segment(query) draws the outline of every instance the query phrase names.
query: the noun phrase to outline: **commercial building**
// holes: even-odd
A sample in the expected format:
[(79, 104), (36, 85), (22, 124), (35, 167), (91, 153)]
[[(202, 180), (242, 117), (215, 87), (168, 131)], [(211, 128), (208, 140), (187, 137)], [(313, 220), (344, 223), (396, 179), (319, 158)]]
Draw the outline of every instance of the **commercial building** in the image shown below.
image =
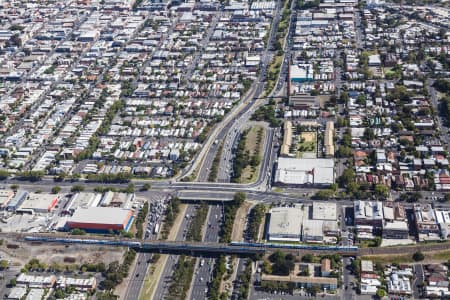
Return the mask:
[(317, 96), (313, 96), (307, 93), (293, 93), (289, 95), (289, 105), (297, 109), (304, 109), (312, 107), (318, 107), (319, 103), (318, 97)]
[(312, 215), (313, 219), (318, 220), (325, 220), (336, 221), (337, 219), (337, 208), (336, 203), (328, 202), (315, 202), (317, 201), (313, 202), (312, 211)]
[(279, 157), (275, 174), (274, 184), (279, 185), (306, 186), (310, 185), (320, 187), (328, 186), (334, 183), (334, 159), (319, 159), (287, 158)]
[(404, 206), (398, 203), (385, 202), (383, 206), (383, 214), (384, 218), (383, 223), (383, 230), (382, 237), (385, 239), (409, 239), (409, 227), (407, 221), (406, 214)]
[(439, 226), (441, 235), (442, 238), (447, 239), (450, 235), (450, 212), (449, 210), (441, 209), (435, 209), (436, 220)]
[(270, 210), (270, 217), (268, 229), (267, 238), (270, 241), (280, 241), (301, 242), (302, 223), (305, 213), (299, 205), (294, 207), (275, 207)]
[(27, 291), (28, 290), (24, 287), (20, 286), (16, 286), (11, 289), (8, 295), (5, 299), (12, 300), (21, 300), (26, 295)]
[(17, 212), (34, 213), (46, 213), (52, 211), (55, 207), (59, 201), (59, 196), (53, 194), (33, 193), (29, 193), (27, 198), (23, 202), (18, 209), (16, 209)]
[(383, 207), (382, 202), (378, 201), (363, 201), (359, 200), (354, 202), (354, 212), (355, 224), (356, 226), (361, 225), (368, 225), (377, 228), (381, 229), (383, 221)]
[(430, 204), (415, 204), (414, 207), (414, 216), (415, 226), (418, 236), (419, 241), (432, 240), (440, 240), (440, 229), (436, 219), (436, 216), (434, 210)]
[(64, 289), (67, 287), (71, 287), (81, 291), (88, 291), (93, 290), (96, 288), (97, 284), (96, 279), (95, 277), (83, 278), (75, 278), (60, 276), (57, 280), (56, 285), (57, 283), (57, 287)]
[(33, 275), (22, 273), (17, 277), (16, 281), (18, 285), (25, 285), (29, 287), (30, 288), (49, 288), (53, 287), (56, 281), (56, 276), (52, 275), (45, 276), (43, 275)]
[(313, 243), (321, 243), (324, 241), (323, 226), (324, 221), (320, 220), (303, 220), (303, 234), (302, 239), (304, 242)]
[(86, 208), (98, 206), (99, 205), (102, 198), (102, 194), (96, 193), (80, 192), (82, 193), (75, 193), (64, 208), (64, 213), (72, 215), (77, 208), (80, 207)]
[(290, 78), (290, 81), (295, 82), (299, 82), (312, 81), (314, 78), (314, 70), (312, 64), (295, 64), (290, 66), (289, 74)]
[(101, 206), (123, 207), (128, 203), (130, 203), (135, 200), (134, 199), (134, 193), (120, 193), (109, 191), (103, 195), (103, 196), (101, 200)]
[(82, 229), (88, 231), (97, 231), (103, 232), (111, 230), (115, 230), (119, 231), (123, 230), (127, 231), (132, 223), (133, 217), (132, 210), (113, 207), (100, 207), (80, 208), (82, 207), (76, 209), (72, 217), (67, 220), (66, 228), (70, 230), (76, 228)]
[[(283, 241), (315, 243), (337, 243), (337, 238), (340, 234), (340, 230), (336, 218), (336, 205), (322, 202), (314, 203), (312, 207), (300, 206), (288, 207), (276, 207), (271, 209), (270, 216), (267, 239), (271, 241)], [(312, 208), (312, 218), (310, 218), (310, 209)]]

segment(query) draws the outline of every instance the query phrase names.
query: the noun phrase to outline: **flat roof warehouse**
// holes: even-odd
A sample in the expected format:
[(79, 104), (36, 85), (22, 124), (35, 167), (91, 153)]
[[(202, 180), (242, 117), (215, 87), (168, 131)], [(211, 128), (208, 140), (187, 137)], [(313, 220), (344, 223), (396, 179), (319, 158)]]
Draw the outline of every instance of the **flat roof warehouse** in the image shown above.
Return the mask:
[(65, 226), (69, 229), (77, 228), (92, 231), (124, 230), (127, 232), (133, 220), (132, 210), (115, 207), (91, 207), (87, 208), (77, 208), (72, 216), (68, 220)]

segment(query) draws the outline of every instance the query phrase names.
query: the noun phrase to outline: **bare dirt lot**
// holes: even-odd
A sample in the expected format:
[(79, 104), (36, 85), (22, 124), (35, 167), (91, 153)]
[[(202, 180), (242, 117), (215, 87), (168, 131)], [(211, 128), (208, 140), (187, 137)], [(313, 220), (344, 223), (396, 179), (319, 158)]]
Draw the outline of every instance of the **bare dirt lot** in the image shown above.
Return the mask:
[[(106, 265), (113, 261), (122, 261), (124, 250), (124, 248), (116, 247), (110, 247), (86, 245), (64, 245), (48, 243), (29, 243), (13, 241), (10, 242), (6, 241), (0, 247), (0, 254), (7, 259), (10, 259), (14, 265), (22, 265), (26, 263), (32, 258), (36, 258), (47, 264), (56, 263), (64, 265), (65, 264), (79, 264), (104, 262)], [(12, 245), (17, 245), (19, 248), (8, 248), (7, 244)]]

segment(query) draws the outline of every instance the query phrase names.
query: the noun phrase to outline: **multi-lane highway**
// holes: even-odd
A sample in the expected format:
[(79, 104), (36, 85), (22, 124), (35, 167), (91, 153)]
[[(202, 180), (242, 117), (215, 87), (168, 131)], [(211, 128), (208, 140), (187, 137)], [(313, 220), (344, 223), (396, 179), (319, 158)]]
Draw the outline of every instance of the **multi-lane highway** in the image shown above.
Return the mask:
[[(125, 299), (138, 299), (145, 277), (147, 271), (150, 265), (149, 264), (153, 254), (149, 253), (138, 253), (136, 260), (136, 264), (128, 283), (127, 288), (125, 295)], [(156, 204), (154, 202), (149, 206), (151, 207), (146, 224), (144, 224), (144, 228), (147, 228), (148, 234), (146, 233), (147, 238), (143, 241), (149, 241), (157, 239), (158, 232), (154, 230), (156, 224), (161, 224), (161, 215), (154, 215), (152, 205)], [(154, 201), (163, 202), (167, 200), (165, 193), (153, 193), (153, 197), (148, 199)], [(149, 226), (151, 219), (155, 223), (153, 226)], [(155, 219), (152, 218), (152, 214), (153, 216)]]
[[(166, 261), (166, 263), (162, 272), (156, 289), (154, 293), (153, 299), (164, 299), (164, 296), (167, 292), (168, 287), (170, 286), (172, 274), (175, 266), (178, 260), (178, 256), (174, 255), (169, 255)], [(186, 216), (192, 216), (195, 211), (195, 205), (189, 205), (186, 210), (185, 219), (184, 217), (182, 221), (176, 236), (176, 241), (184, 241), (185, 239), (186, 233), (190, 223), (191, 218)]]
[[(205, 299), (207, 295), (208, 287), (208, 283), (211, 281), (215, 260), (211, 258), (200, 258), (195, 272), (192, 284), (191, 296), (190, 299), (194, 300)], [(216, 205), (210, 205), (206, 224), (205, 233), (203, 240), (205, 242), (219, 242), (219, 233), (222, 222), (223, 216), (223, 206), (218, 204)]]
[[(232, 149), (233, 135), (236, 135), (240, 131), (242, 124), (245, 124), (250, 118), (255, 109), (265, 103), (266, 99), (258, 99), (264, 90), (265, 83), (264, 79), (272, 56), (272, 45), (275, 38), (276, 31), (281, 15), (281, 1), (277, 1), (274, 16), (269, 34), (269, 38), (265, 49), (261, 57), (261, 69), (260, 74), (243, 101), (230, 115), (230, 117), (221, 122), (221, 128), (216, 135), (210, 136), (210, 139), (220, 140), (221, 141), (227, 138), (227, 143), (225, 145), (222, 153), (230, 153)], [(201, 161), (197, 178), (200, 181), (206, 181), (212, 166), (212, 163), (217, 153), (219, 146), (215, 143), (205, 143), (205, 150), (206, 152)], [(231, 137), (226, 138), (230, 133)]]

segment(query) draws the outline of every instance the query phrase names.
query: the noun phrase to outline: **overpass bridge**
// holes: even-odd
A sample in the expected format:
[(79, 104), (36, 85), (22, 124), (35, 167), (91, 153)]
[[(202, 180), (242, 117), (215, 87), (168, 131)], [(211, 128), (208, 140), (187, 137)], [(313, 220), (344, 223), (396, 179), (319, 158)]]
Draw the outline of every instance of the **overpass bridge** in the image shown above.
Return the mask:
[(235, 192), (216, 192), (196, 190), (185, 190), (183, 191), (178, 191), (177, 196), (180, 199), (184, 201), (196, 201), (217, 202), (225, 202), (232, 201), (234, 197)]

